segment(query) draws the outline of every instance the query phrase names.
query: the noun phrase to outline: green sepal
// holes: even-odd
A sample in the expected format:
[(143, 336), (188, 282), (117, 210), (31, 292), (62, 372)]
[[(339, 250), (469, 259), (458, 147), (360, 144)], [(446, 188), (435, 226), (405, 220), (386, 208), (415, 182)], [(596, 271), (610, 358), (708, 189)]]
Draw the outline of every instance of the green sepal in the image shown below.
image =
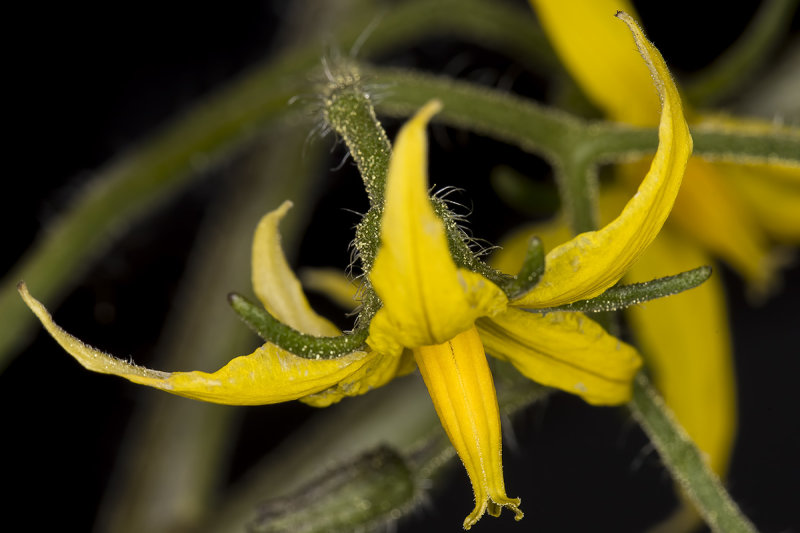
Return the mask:
[(544, 247), (541, 241), (538, 237), (534, 236), (529, 241), (523, 263), (517, 275), (502, 281), (500, 286), (509, 298), (513, 300), (525, 294), (534, 288), (543, 274), (545, 269), (545, 256)]
[(531, 310), (537, 312), (566, 311), (585, 312), (604, 312), (622, 309), (651, 300), (676, 294), (697, 287), (711, 276), (712, 270), (711, 266), (702, 266), (695, 269), (680, 273), (676, 275), (660, 278), (645, 282), (612, 287), (599, 296), (591, 299), (583, 300), (557, 307)]
[(303, 358), (314, 359), (331, 359), (340, 357), (353, 352), (364, 346), (368, 333), (368, 328), (363, 328), (353, 333), (334, 337), (320, 337), (302, 333), (279, 321), (268, 312), (237, 293), (230, 293), (228, 297), (230, 305), (243, 321), (257, 333), (262, 339)]

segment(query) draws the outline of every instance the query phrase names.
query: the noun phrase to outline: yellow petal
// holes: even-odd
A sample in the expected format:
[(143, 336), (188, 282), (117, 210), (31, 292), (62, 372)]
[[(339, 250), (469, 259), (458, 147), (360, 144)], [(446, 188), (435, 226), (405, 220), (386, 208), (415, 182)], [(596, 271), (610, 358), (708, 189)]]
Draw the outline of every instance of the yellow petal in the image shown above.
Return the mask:
[(750, 199), (740, 195), (730, 182), (728, 175), (721, 174), (716, 164), (693, 158), (687, 166), (682, 188), (675, 203), (669, 222), (674, 224), (708, 250), (720, 257), (757, 287), (764, 288), (770, 285), (774, 275), (775, 266), (767, 239), (750, 207)]
[(303, 285), (308, 289), (319, 292), (325, 295), (338, 305), (347, 310), (353, 310), (357, 305), (357, 297), (359, 290), (360, 283), (355, 280), (348, 279), (341, 270), (330, 268), (305, 268), (300, 273)]
[(177, 395), (210, 402), (237, 405), (254, 405), (283, 402), (304, 397), (327, 389), (357, 373), (366, 365), (372, 364), (377, 355), (372, 353), (355, 352), (338, 359), (326, 360), (311, 360), (298, 357), (268, 343), (259, 348), (252, 354), (235, 358), (217, 372), (161, 372), (137, 366), (90, 347), (55, 324), (44, 306), (30, 295), (25, 285), (20, 283), (19, 291), (25, 302), (36, 315), (53, 338), (84, 367), (95, 372), (117, 375), (132, 382), (163, 390)]
[(404, 351), (400, 357), (392, 356), (370, 356), (370, 359), (353, 373), (340, 381), (334, 386), (315, 394), (301, 398), (302, 402), (315, 407), (325, 407), (346, 397), (361, 395), (386, 384), (393, 379), (413, 372), (417, 368), (411, 351)]
[[(679, 229), (685, 236), (720, 257), (749, 281), (756, 294), (764, 294), (773, 284), (776, 270), (781, 264), (768, 242), (764, 228), (762, 228), (754, 205), (761, 191), (755, 191), (753, 199), (745, 193), (751, 183), (745, 183), (741, 191), (736, 188), (735, 174), (740, 173), (741, 165), (725, 165), (691, 158), (687, 166), (682, 185), (667, 223), (670, 227)], [(609, 220), (624, 202), (619, 202), (622, 188), (618, 185), (603, 188), (600, 205), (601, 220)], [(782, 217), (779, 210), (782, 204), (791, 210), (792, 204), (791, 193), (787, 190), (785, 198), (776, 198), (776, 220), (800, 219), (800, 214), (788, 212)], [(631, 183), (636, 175), (640, 174), (642, 164), (632, 163), (620, 166), (619, 173), (623, 182)], [(616, 211), (602, 201), (607, 198), (612, 187)], [(791, 189), (777, 184), (777, 189)], [(796, 195), (800, 200), (800, 185)], [(769, 209), (769, 205), (765, 204), (763, 209)]]
[(401, 347), (413, 348), (422, 345), (440, 344), (471, 327), (476, 317), (497, 312), (504, 307), (506, 300), (501, 290), (488, 280), (457, 267), (450, 255), (443, 223), (433, 210), (428, 195), (426, 126), (431, 117), (440, 107), (439, 101), (432, 101), (420, 110), (401, 130), (396, 139), (387, 179), (385, 202), (380, 231), (381, 243), (369, 276), (375, 290), (383, 302), (383, 306), (371, 323), (369, 345), (383, 353), (397, 353)]
[(318, 336), (335, 336), (340, 334), (339, 330), (328, 320), (316, 314), (311, 308), (298, 281), (287, 262), (280, 243), (279, 222), (293, 205), (290, 201), (286, 201), (277, 209), (264, 216), (259, 223), (254, 236), (252, 251), (252, 280), (254, 291), (266, 310), (282, 322), (301, 332)]
[(659, 145), (649, 171), (634, 195), (617, 218), (600, 230), (581, 234), (547, 254), (544, 274), (538, 285), (532, 290), (513, 304), (534, 307), (550, 307), (598, 295), (616, 283), (657, 235), (670, 211), (681, 184), (682, 177), (692, 148), (692, 143), (677, 90), (658, 51), (647, 41), (633, 21), (620, 14), (633, 31), (636, 43), (651, 71), (659, 92), (664, 99), (659, 130)]
[(642, 126), (654, 125), (659, 107), (659, 100), (652, 88), (650, 73), (631, 44), (628, 36), (619, 31), (618, 23), (613, 17), (617, 11), (624, 11), (637, 18), (631, 3), (621, 0), (530, 0), (557, 54), (572, 76), (587, 95), (606, 114), (616, 120)]
[(739, 192), (753, 212), (758, 222), (773, 239), (788, 243), (800, 243), (800, 168), (790, 167), (779, 167), (763, 165), (740, 165), (719, 163), (718, 168), (732, 186)]
[(476, 505), (473, 511), (464, 521), (464, 528), (468, 529), (477, 522), (486, 511), (496, 517), (503, 506), (515, 511), (517, 521), (523, 516), (519, 508), (520, 500), (507, 497), (505, 490), (502, 470), (500, 418), (494, 385), (477, 329), (473, 327), (445, 343), (433, 346), (422, 346), (414, 349), (414, 355), (443, 426), (466, 469), (474, 490)]
[[(708, 455), (712, 467), (720, 476), (725, 473), (733, 446), (736, 423), (736, 404), (734, 370), (723, 289), (720, 276), (714, 275), (700, 287), (669, 297), (651, 301), (627, 311), (634, 333), (653, 372), (655, 382), (679, 421), (699, 447)], [(630, 281), (643, 281), (712, 263), (700, 249), (664, 231), (630, 272)]]
[(608, 334), (595, 322), (579, 313), (553, 312), (545, 315), (509, 308), (507, 312), (492, 318), (482, 318), (477, 323), (479, 333), (488, 353), (493, 356), (510, 361), (522, 374), (536, 382), (561, 389), (580, 396), (591, 404), (612, 405), (626, 402), (630, 399), (632, 379), (641, 365), (640, 357), (634, 348)]

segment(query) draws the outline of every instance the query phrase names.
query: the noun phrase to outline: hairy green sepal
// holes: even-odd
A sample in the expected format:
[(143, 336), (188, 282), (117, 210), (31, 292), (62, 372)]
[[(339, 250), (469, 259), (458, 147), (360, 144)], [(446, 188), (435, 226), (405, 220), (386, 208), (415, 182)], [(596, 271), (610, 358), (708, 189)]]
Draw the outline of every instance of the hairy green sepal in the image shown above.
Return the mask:
[(320, 337), (302, 333), (279, 321), (265, 310), (237, 293), (231, 293), (228, 297), (230, 305), (243, 321), (265, 340), (298, 356), (310, 359), (334, 359), (353, 352), (364, 346), (368, 333), (366, 327), (353, 333), (334, 337)]

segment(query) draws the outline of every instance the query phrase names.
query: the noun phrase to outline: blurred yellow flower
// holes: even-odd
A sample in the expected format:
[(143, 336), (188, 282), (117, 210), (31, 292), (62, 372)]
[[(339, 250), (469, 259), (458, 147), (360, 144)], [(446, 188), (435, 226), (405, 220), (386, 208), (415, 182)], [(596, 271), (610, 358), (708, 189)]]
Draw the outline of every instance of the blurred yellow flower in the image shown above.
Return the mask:
[[(86, 368), (195, 399), (226, 404), (268, 404), (296, 399), (321, 407), (346, 397), (362, 394), (418, 366), (444, 428), (467, 470), (475, 495), (476, 506), (462, 524), (468, 530), (486, 512), (496, 517), (507, 506), (521, 519), (520, 500), (506, 496), (502, 471), (500, 418), (493, 381), (484, 351), (510, 362), (531, 380), (576, 394), (592, 404), (620, 404), (630, 399), (632, 379), (642, 363), (634, 348), (607, 334), (598, 324), (575, 312), (531, 313), (525, 309), (547, 308), (595, 296), (615, 284), (654, 240), (672, 208), (692, 146), (678, 94), (658, 52), (647, 42), (634, 22), (625, 16), (663, 98), (657, 155), (638, 190), (613, 221), (598, 231), (582, 234), (549, 252), (541, 281), (527, 293), (511, 300), (500, 288), (482, 275), (457, 266), (449, 251), (445, 226), (432, 207), (428, 193), (426, 124), (441, 106), (436, 100), (426, 105), (399, 131), (391, 159), (380, 226), (380, 245), (368, 277), (382, 304), (369, 325), (368, 348), (336, 358), (297, 356), (268, 342), (248, 356), (237, 357), (217, 372), (162, 372), (136, 366), (90, 347), (58, 327), (44, 307), (20, 283), (20, 294), (53, 337)], [(341, 332), (311, 309), (281, 250), (278, 224), (291, 205), (287, 202), (261, 219), (253, 245), (253, 285), (256, 294), (270, 314), (300, 332), (317, 336), (336, 336)]]
[[(719, 257), (745, 277), (755, 293), (764, 293), (772, 283), (777, 262), (769, 241), (800, 242), (800, 171), (796, 168), (713, 163), (693, 157), (689, 162), (681, 190), (665, 229), (627, 276), (632, 283), (672, 274), (704, 264), (713, 264), (712, 256)], [(631, 324), (665, 399), (699, 447), (708, 454), (712, 468), (721, 476), (725, 473), (732, 449), (736, 423), (734, 374), (723, 288), (717, 276), (698, 288), (672, 298), (657, 300), (627, 311)], [(559, 57), (586, 94), (611, 119), (639, 126), (653, 126), (654, 111), (660, 106), (658, 96), (650, 87), (650, 76), (626, 38), (615, 31), (612, 15), (619, 9), (634, 14), (633, 7), (625, 0), (568, 0), (560, 2), (530, 0)], [(732, 125), (769, 131), (774, 125), (700, 116), (687, 112), (698, 127)], [(612, 213), (620, 193), (619, 188), (601, 191), (601, 219)], [(639, 165), (623, 165), (618, 186), (629, 189)], [(553, 235), (553, 228), (531, 228), (516, 237), (524, 240), (529, 233)]]

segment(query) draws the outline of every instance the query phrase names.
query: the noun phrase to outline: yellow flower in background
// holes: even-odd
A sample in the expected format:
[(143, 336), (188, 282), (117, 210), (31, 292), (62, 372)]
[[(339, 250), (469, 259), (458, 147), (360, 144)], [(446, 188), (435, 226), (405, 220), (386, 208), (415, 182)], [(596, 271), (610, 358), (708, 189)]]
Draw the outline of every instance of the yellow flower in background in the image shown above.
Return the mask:
[[(500, 288), (481, 275), (458, 266), (450, 255), (444, 224), (433, 209), (428, 194), (426, 124), (441, 106), (436, 100), (426, 105), (398, 133), (390, 163), (380, 227), (380, 245), (368, 277), (382, 304), (369, 325), (367, 348), (336, 358), (302, 358), (268, 342), (249, 355), (238, 357), (216, 372), (162, 372), (139, 367), (88, 346), (56, 325), (45, 308), (20, 283), (20, 294), (53, 337), (86, 368), (195, 399), (226, 404), (268, 404), (298, 399), (315, 406), (325, 406), (344, 398), (365, 393), (418, 366), (444, 428), (467, 471), (475, 494), (475, 507), (463, 523), (467, 530), (486, 512), (496, 517), (507, 506), (521, 519), (520, 500), (506, 496), (502, 471), (500, 419), (495, 391), (485, 352), (511, 362), (522, 374), (535, 381), (576, 394), (592, 404), (609, 405), (624, 403), (630, 398), (632, 380), (642, 361), (634, 348), (607, 334), (598, 324), (576, 312), (531, 313), (527, 309), (547, 308), (598, 295), (616, 283), (655, 239), (674, 203), (692, 146), (678, 93), (660, 56), (631, 19), (623, 14), (663, 99), (657, 153), (636, 194), (624, 205), (616, 218), (600, 230), (580, 235), (549, 252), (541, 282), (523, 296), (510, 300)], [(272, 316), (302, 333), (318, 336), (336, 336), (341, 332), (311, 309), (281, 250), (278, 224), (291, 205), (288, 201), (262, 219), (255, 234), (253, 248), (253, 283), (255, 293)]]
[[(687, 167), (684, 182), (665, 230), (629, 273), (628, 281), (637, 282), (672, 274), (704, 264), (713, 264), (712, 255), (722, 259), (747, 279), (755, 293), (764, 293), (772, 283), (777, 262), (769, 241), (800, 242), (800, 171), (796, 168), (713, 163), (692, 157)], [(674, 297), (650, 302), (646, 306), (630, 308), (627, 315), (666, 401), (699, 447), (707, 453), (713, 470), (724, 476), (731, 455), (736, 423), (735, 390), (730, 341), (723, 289), (718, 276), (698, 288)], [(624, 0), (568, 0), (560, 2), (530, 0), (559, 57), (586, 94), (611, 119), (639, 126), (653, 126), (653, 112), (660, 106), (657, 94), (650, 87), (650, 76), (628, 41), (615, 31), (612, 15), (618, 10), (634, 13), (632, 6)], [(698, 116), (689, 111), (688, 115), (698, 127), (736, 125), (769, 131), (775, 125)], [(620, 185), (630, 187), (638, 165), (622, 166)], [(614, 204), (619, 192), (602, 191), (601, 206)], [(600, 210), (603, 218), (614, 208)], [(537, 228), (528, 231), (537, 235), (541, 230)]]

